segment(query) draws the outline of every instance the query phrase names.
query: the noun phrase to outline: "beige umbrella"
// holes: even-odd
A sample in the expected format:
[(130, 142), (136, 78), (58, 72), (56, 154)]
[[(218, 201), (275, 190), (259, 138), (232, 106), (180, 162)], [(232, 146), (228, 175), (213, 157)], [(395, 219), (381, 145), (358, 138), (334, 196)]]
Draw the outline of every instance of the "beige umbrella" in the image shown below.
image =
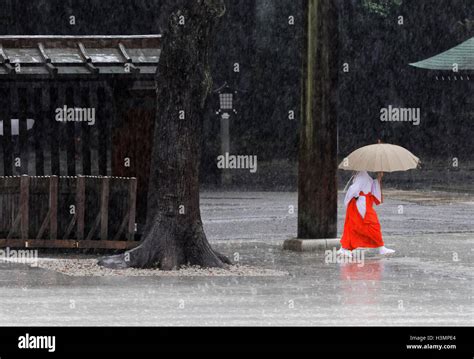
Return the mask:
[(385, 172), (406, 171), (412, 169), (416, 169), (420, 163), (419, 158), (414, 155), (409, 151), (402, 147), (389, 144), (375, 144), (360, 148), (352, 153), (342, 161), (338, 169), (356, 171), (381, 172)]

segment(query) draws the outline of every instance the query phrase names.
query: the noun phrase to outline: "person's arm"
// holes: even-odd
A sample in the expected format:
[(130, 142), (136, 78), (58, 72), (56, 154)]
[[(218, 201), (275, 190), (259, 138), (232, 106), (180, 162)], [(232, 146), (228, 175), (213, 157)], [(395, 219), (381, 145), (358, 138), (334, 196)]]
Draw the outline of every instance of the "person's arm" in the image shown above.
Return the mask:
[(377, 178), (380, 186), (381, 200), (380, 202), (382, 203), (384, 202), (383, 191), (382, 185), (382, 181), (384, 174), (383, 172), (379, 172), (378, 176)]

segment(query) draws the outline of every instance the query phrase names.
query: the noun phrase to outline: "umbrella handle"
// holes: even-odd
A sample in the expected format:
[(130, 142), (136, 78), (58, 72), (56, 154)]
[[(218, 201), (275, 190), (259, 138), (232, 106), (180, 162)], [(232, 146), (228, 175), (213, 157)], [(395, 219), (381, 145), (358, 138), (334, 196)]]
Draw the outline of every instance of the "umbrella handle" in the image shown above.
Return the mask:
[(382, 179), (384, 175), (384, 173), (383, 172), (379, 172), (378, 175), (378, 179), (380, 187), (381, 200), (380, 203), (384, 203), (384, 197), (383, 192)]
[(350, 184), (351, 184), (351, 182), (354, 177), (354, 174), (349, 180), (344, 188), (343, 192), (346, 193)]

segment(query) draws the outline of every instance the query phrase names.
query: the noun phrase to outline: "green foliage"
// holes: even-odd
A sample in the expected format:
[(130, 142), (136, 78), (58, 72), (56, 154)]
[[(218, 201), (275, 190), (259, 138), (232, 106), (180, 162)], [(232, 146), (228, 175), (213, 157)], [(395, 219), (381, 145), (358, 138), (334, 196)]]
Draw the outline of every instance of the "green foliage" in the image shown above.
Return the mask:
[(363, 0), (363, 7), (371, 13), (375, 14), (382, 17), (386, 17), (395, 10), (402, 4), (403, 0)]

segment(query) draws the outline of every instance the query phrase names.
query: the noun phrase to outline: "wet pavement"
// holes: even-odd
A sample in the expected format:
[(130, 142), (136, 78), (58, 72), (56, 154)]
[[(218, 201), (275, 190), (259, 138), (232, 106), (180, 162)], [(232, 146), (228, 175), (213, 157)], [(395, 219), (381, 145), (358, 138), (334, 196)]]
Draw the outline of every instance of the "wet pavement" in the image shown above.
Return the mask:
[[(281, 251), (282, 240), (295, 236), (297, 215), (290, 206), (296, 206), (296, 193), (203, 193), (202, 206), (206, 232), (217, 249), (244, 264), (289, 272), (287, 277), (70, 277), (52, 271), (9, 263), (0, 263), (0, 325), (331, 325), (473, 325), (474, 229), (473, 217), (474, 201), (472, 196), (441, 193), (418, 194), (396, 191), (387, 193), (386, 203), (378, 209), (387, 245), (398, 251), (394, 257), (380, 258), (368, 254), (361, 263), (327, 263), (327, 256), (323, 252), (298, 253)], [(343, 220), (342, 207), (339, 220)]]

